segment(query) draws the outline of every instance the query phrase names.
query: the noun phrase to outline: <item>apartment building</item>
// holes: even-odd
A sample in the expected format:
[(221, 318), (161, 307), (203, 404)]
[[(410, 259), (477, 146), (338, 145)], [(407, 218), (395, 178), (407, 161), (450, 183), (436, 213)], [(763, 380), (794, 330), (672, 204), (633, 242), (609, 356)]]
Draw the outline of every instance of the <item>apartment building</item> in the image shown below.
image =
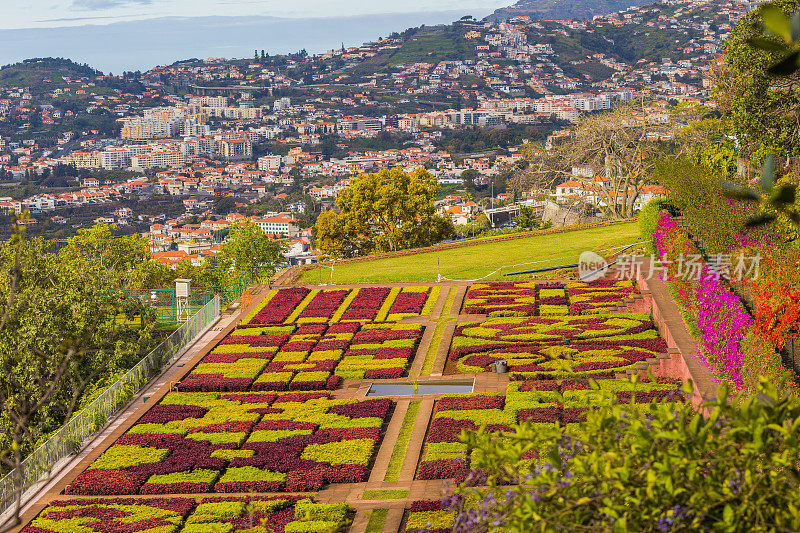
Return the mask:
[(379, 119), (370, 117), (347, 117), (337, 120), (337, 131), (341, 133), (351, 131), (380, 131), (383, 127), (383, 125)]
[(255, 224), (260, 228), (263, 233), (268, 234), (277, 235), (282, 237), (291, 238), (296, 236), (299, 230), (296, 224), (296, 220), (289, 216), (285, 215), (279, 215), (277, 216), (254, 220)]
[(179, 135), (185, 119), (184, 113), (181, 109), (161, 107), (145, 110), (142, 117), (137, 117), (127, 118), (122, 120), (123, 124), (120, 136), (124, 139), (138, 140), (166, 138), (174, 137)]
[(183, 166), (185, 162), (184, 154), (178, 150), (165, 150), (161, 151), (155, 151), (144, 154), (136, 155), (131, 158), (131, 165), (134, 169), (141, 170), (156, 168), (171, 168)]
[(237, 138), (232, 139), (222, 139), (217, 141), (216, 146), (217, 155), (222, 158), (228, 160), (244, 160), (252, 158), (252, 143), (251, 139)]
[(263, 171), (268, 171), (270, 172), (279, 170), (281, 165), (281, 159), (282, 159), (280, 155), (269, 155), (258, 158), (257, 162), (257, 166), (258, 170)]
[(67, 155), (62, 158), (62, 162), (67, 165), (73, 165), (77, 168), (100, 168), (100, 152), (95, 151), (89, 152), (76, 151)]

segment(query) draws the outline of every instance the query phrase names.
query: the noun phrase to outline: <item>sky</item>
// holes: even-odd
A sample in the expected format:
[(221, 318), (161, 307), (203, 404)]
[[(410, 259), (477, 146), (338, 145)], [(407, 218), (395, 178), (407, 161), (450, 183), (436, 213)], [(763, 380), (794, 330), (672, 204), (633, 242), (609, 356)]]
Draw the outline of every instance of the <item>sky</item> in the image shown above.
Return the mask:
[(366, 15), (458, 11), (470, 14), (471, 9), (484, 14), (497, 8), (512, 4), (515, 0), (405, 0), (401, 2), (393, 0), (163, 0), (0, 0), (3, 16), (0, 20), (0, 29), (52, 28), (57, 27), (110, 24), (114, 23), (168, 17), (245, 16), (265, 16), (297, 19), (360, 16)]

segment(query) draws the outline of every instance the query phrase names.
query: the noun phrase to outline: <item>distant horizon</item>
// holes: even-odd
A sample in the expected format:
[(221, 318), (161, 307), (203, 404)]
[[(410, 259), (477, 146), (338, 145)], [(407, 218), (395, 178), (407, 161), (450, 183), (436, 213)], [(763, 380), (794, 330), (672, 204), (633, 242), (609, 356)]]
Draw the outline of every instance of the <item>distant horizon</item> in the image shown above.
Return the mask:
[(269, 16), (167, 16), (142, 20), (50, 28), (16, 29), (0, 29), (0, 66), (38, 57), (60, 57), (88, 65), (106, 73), (141, 70), (145, 71), (159, 65), (168, 65), (184, 59), (220, 57), (243, 59), (253, 56), (253, 50), (263, 50), (272, 55), (290, 53), (305, 49), (310, 54), (322, 53), (342, 46), (354, 46), (414, 27), (450, 23), (465, 15), (483, 18), (494, 10), (457, 10), (342, 16), (338, 17), (296, 18)]
[(29, 0), (4, 6), (4, 16), (0, 21), (0, 30), (77, 27), (107, 25), (122, 22), (132, 22), (174, 17), (240, 16), (247, 17), (269, 17), (297, 20), (363, 16), (404, 15), (424, 12), (471, 11), (490, 12), (497, 8), (508, 6), (509, 0), (412, 0), (399, 3), (388, 0), (376, 0), (366, 3), (361, 0), (294, 0), (290, 3), (279, 0)]

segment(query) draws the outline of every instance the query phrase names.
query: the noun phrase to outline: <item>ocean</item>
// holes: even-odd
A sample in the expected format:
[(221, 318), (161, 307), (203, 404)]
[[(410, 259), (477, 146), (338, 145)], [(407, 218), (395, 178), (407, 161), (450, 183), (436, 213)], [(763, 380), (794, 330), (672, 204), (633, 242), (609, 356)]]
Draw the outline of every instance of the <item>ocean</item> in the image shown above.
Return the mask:
[(170, 17), (106, 24), (51, 28), (0, 30), (0, 64), (7, 64), (34, 57), (61, 57), (88, 64), (107, 73), (119, 74), (123, 71), (147, 70), (158, 65), (166, 65), (182, 59), (219, 57), (232, 58), (252, 58), (255, 50), (264, 50), (271, 54), (296, 52), (304, 48), (310, 55), (343, 46), (355, 46), (411, 27), (451, 23), (466, 14), (481, 18), (492, 11), (471, 10), (467, 12), (446, 11), (325, 18), (290, 19), (258, 16), (236, 17)]

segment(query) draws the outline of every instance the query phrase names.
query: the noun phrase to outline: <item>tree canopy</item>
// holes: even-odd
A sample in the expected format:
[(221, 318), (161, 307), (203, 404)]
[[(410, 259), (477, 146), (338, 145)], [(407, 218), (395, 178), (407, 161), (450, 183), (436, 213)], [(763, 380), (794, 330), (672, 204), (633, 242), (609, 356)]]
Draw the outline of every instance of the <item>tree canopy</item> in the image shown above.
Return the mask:
[[(714, 95), (729, 134), (735, 136), (743, 152), (756, 161), (760, 161), (765, 153), (772, 152), (778, 155), (791, 156), (800, 154), (800, 74), (795, 73), (784, 77), (776, 77), (769, 72), (770, 67), (783, 56), (778, 45), (772, 50), (754, 48), (748, 41), (763, 36), (762, 7), (749, 13), (737, 23), (725, 45), (725, 60), (715, 71), (717, 88)], [(779, 9), (788, 15), (799, 9), (797, 0), (776, 0), (768, 4)], [(776, 37), (763, 39), (772, 40), (777, 45), (780, 40)]]
[(58, 252), (50, 251), (51, 243), (42, 238), (27, 239), (23, 232), (0, 244), (0, 443), (6, 468), (15, 468), (41, 438), (57, 428), (74, 413), (86, 388), (100, 377), (128, 367), (143, 357), (151, 344), (151, 321), (133, 321), (135, 315), (148, 315), (140, 300), (128, 297), (125, 289), (138, 285), (141, 273), (138, 267), (149, 261), (149, 252), (138, 237), (113, 238), (110, 226), (100, 226), (79, 232)]
[[(579, 181), (601, 210), (609, 217), (620, 218), (633, 216), (634, 205), (644, 186), (651, 182), (651, 175), (657, 161), (664, 155), (677, 153), (675, 142), (659, 140), (675, 138), (677, 133), (692, 117), (692, 113), (671, 113), (667, 110), (647, 115), (637, 106), (629, 104), (620, 106), (606, 113), (584, 117), (568, 137), (550, 140), (547, 144), (527, 144), (524, 154), (530, 164), (515, 173), (509, 181), (509, 188), (519, 192), (550, 189), (567, 180)], [(680, 148), (689, 148), (693, 143), (681, 143)], [(578, 195), (577, 202), (587, 201)]]
[(340, 212), (327, 211), (321, 214), (316, 222), (317, 244), (321, 251), (329, 257), (344, 258), (379, 252), (386, 252), (431, 245), (453, 234), (453, 226), (450, 219), (437, 214), (433, 202), (438, 190), (438, 180), (422, 168), (409, 175), (399, 168), (393, 168), (374, 173), (362, 174), (352, 180), (350, 188), (343, 190), (336, 202)]
[(218, 267), (222, 272), (240, 274), (250, 272), (256, 277), (261, 274), (273, 274), (278, 265), (282, 263), (285, 249), (283, 243), (271, 240), (256, 224), (249, 220), (243, 223), (233, 225), (230, 229), (227, 240), (221, 247), (221, 252), (217, 258)]

